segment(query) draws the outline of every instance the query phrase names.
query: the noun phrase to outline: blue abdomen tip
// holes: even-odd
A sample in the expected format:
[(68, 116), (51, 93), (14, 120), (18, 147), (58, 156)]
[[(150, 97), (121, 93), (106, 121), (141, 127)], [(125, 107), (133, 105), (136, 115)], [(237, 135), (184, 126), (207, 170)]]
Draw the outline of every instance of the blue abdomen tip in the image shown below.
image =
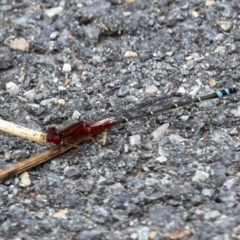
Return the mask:
[(220, 98), (221, 98), (226, 95), (230, 95), (231, 93), (232, 92), (228, 89), (225, 89), (221, 91), (217, 91), (216, 93), (219, 99)]

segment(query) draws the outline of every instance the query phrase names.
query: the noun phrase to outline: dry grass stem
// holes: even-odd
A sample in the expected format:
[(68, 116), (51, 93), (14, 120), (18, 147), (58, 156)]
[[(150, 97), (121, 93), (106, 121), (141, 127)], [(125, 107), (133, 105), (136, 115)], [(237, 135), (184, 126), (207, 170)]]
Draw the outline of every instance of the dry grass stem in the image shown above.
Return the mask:
[(24, 160), (8, 168), (1, 171), (0, 172), (0, 181), (1, 181), (11, 176), (19, 174), (30, 169), (50, 160), (51, 159), (73, 148), (77, 145), (87, 140), (93, 136), (90, 135), (86, 135), (72, 140), (70, 138), (68, 142), (73, 145), (69, 145), (69, 144), (64, 146), (60, 145), (55, 146), (50, 149), (46, 151), (29, 158), (29, 159)]
[(31, 129), (23, 127), (24, 126), (17, 125), (13, 123), (0, 119), (0, 131), (21, 137), (22, 138), (30, 140), (35, 142), (44, 143), (46, 142), (46, 134), (42, 132), (35, 131)]

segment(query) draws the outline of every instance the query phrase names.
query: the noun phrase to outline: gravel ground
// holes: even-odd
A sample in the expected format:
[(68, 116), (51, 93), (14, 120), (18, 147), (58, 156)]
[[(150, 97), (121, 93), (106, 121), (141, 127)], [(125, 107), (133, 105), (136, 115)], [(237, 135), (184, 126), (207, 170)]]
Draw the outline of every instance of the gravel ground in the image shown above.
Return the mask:
[[(183, 99), (190, 95), (202, 95), (227, 87), (238, 87), (240, 78), (240, 5), (239, 0), (226, 1), (202, 0), (82, 0), (56, 1), (0, 0), (0, 118), (37, 130), (45, 131), (49, 125), (62, 123), (68, 119), (82, 119), (93, 122), (111, 114), (143, 102), (150, 97), (165, 96), (173, 92), (184, 93)], [(143, 118), (111, 129), (107, 132), (106, 149), (90, 141), (83, 144), (80, 151), (70, 160), (73, 150), (20, 176), (10, 178), (1, 183), (0, 220), (0, 239), (32, 239), (115, 240), (206, 239), (219, 240), (240, 239), (240, 180), (239, 160), (240, 154), (236, 149), (239, 145), (239, 132), (238, 121), (240, 113), (237, 103), (240, 98), (239, 93), (227, 98), (204, 102), (149, 118)], [(32, 156), (49, 148), (51, 144), (39, 144), (1, 133), (0, 158), (1, 170), (25, 158)], [(134, 114), (151, 106), (146, 105), (130, 112)], [(169, 102), (179, 99), (165, 99)], [(157, 138), (151, 135), (157, 132)]]

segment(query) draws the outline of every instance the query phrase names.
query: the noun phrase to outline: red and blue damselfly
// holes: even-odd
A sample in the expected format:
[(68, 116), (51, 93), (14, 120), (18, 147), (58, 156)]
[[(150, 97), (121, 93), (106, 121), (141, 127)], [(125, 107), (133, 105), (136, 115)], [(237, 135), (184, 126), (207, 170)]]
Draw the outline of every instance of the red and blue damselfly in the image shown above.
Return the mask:
[[(233, 94), (239, 90), (236, 88), (230, 88), (219, 91), (214, 92), (214, 93), (199, 97), (194, 98), (186, 101), (180, 101), (173, 104), (170, 104), (152, 111), (145, 112), (134, 116), (128, 117), (122, 117), (118, 119), (116, 117), (112, 117), (99, 122), (96, 124), (92, 124), (86, 121), (80, 121), (73, 124), (59, 131), (55, 126), (50, 126), (47, 131), (47, 141), (53, 143), (57, 145), (62, 144), (67, 144), (69, 139), (74, 140), (72, 139), (87, 136), (86, 140), (93, 138), (88, 136), (93, 136), (101, 133), (108, 129), (123, 123), (126, 123), (133, 120), (148, 116), (152, 116), (165, 111), (170, 110), (187, 105), (203, 101), (219, 98)], [(172, 95), (166, 97), (172, 97)]]

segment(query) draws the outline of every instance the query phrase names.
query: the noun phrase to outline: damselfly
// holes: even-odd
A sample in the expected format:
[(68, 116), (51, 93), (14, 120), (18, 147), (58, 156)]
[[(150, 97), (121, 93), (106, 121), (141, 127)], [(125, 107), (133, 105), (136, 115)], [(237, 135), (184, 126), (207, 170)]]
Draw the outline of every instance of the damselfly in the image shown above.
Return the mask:
[[(220, 91), (200, 97), (198, 97), (185, 101), (180, 101), (173, 104), (167, 105), (161, 108), (157, 109), (153, 111), (145, 112), (134, 116), (117, 118), (118, 117), (113, 117), (105, 119), (101, 121), (96, 124), (92, 124), (86, 121), (80, 121), (73, 124), (62, 130), (59, 130), (54, 126), (49, 127), (47, 131), (47, 141), (56, 144), (56, 145), (68, 142), (68, 139), (72, 139), (80, 137), (88, 136), (88, 139), (95, 135), (99, 134), (106, 130), (119, 124), (124, 123), (147, 116), (151, 116), (169, 110), (183, 106), (199, 102), (218, 98), (222, 98), (223, 96), (227, 96), (236, 93), (238, 90), (235, 88), (225, 89)], [(134, 111), (134, 109), (131, 109), (127, 111)]]

